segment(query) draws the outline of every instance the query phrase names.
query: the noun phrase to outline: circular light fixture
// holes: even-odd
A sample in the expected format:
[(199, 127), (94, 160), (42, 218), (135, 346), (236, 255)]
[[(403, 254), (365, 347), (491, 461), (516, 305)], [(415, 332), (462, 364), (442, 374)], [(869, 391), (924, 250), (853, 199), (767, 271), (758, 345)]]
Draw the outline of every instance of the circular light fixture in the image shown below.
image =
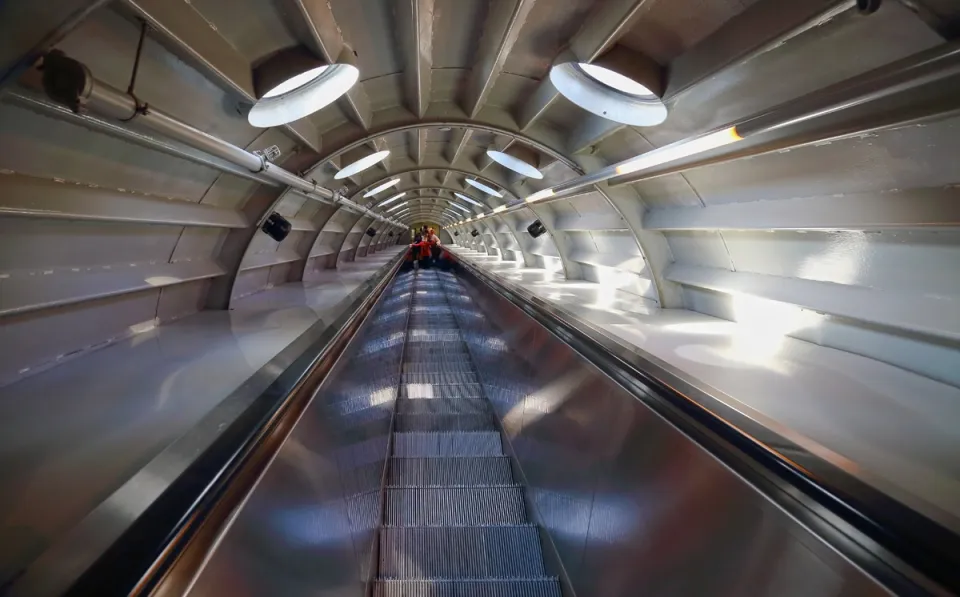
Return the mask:
[(371, 167), (387, 158), (390, 154), (390, 150), (383, 150), (367, 156), (356, 161), (350, 164), (335, 174), (334, 178), (338, 180), (352, 176)]
[(396, 185), (400, 183), (400, 178), (395, 178), (380, 185), (369, 191), (363, 195), (364, 198), (368, 198)]
[(615, 71), (602, 66), (575, 62), (565, 62), (553, 66), (549, 74), (551, 82), (564, 97), (581, 108), (608, 120), (634, 126), (654, 126), (662, 123), (667, 117), (667, 110), (660, 98), (644, 85)]
[(466, 179), (467, 184), (471, 185), (479, 190), (495, 197), (502, 198), (503, 196), (500, 192), (476, 180), (472, 179)]
[(454, 192), (455, 196), (473, 205), (480, 207), (484, 207), (484, 205), (470, 197), (458, 192)]
[(350, 89), (359, 79), (359, 69), (346, 63), (312, 68), (287, 79), (265, 92), (262, 97), (251, 109), (248, 115), (248, 122), (255, 127), (264, 128), (282, 125), (305, 117), (325, 107), (335, 101)]
[(517, 173), (530, 178), (539, 179), (543, 179), (543, 174), (536, 168), (532, 165), (515, 157), (503, 152), (492, 150), (488, 150), (486, 153), (492, 160), (505, 167)]
[(653, 93), (646, 87), (638, 82), (612, 70), (601, 66), (587, 63), (578, 63), (579, 68), (583, 70), (588, 76), (618, 91), (640, 97), (653, 97)]
[(377, 207), (383, 207), (405, 196), (406, 192), (405, 191), (397, 194), (380, 203)]

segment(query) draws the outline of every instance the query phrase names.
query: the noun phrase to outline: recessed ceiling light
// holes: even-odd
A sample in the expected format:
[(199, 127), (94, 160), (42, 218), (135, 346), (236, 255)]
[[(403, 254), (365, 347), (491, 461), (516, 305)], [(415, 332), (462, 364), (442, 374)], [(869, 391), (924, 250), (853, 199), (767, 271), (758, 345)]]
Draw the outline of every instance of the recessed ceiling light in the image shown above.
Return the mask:
[(405, 196), (407, 192), (402, 192), (395, 195), (380, 203), (377, 207), (383, 207)]
[(614, 71), (604, 67), (587, 63), (579, 63), (578, 66), (590, 77), (610, 87), (622, 92), (641, 97), (651, 97), (654, 95), (648, 88), (632, 79)]
[(370, 197), (377, 194), (382, 191), (392, 187), (400, 183), (400, 178), (395, 178), (380, 185), (369, 191), (362, 196), (365, 198)]
[(465, 195), (458, 192), (454, 192), (454, 195), (462, 200), (479, 207), (484, 207), (483, 204)]
[(532, 165), (506, 153), (489, 149), (486, 153), (492, 160), (507, 168), (524, 176), (536, 179), (542, 179), (543, 175), (539, 170)]
[(466, 179), (466, 183), (486, 193), (499, 198), (503, 196), (500, 192), (476, 180), (472, 179)]
[(662, 123), (667, 117), (667, 110), (662, 101), (643, 84), (605, 67), (585, 63), (567, 62), (554, 65), (551, 69), (549, 75), (551, 83), (564, 97), (581, 108), (601, 117), (618, 123), (636, 126), (654, 126)]
[(387, 158), (390, 154), (390, 150), (383, 150), (360, 159), (345, 167), (335, 174), (334, 178), (338, 180), (352, 176), (371, 167)]
[(399, 204), (387, 210), (386, 213), (389, 213), (394, 211), (402, 207), (406, 206), (409, 202), (408, 201)]
[(472, 213), (471, 211), (466, 208), (456, 203), (450, 201), (450, 205), (468, 214)]
[(350, 89), (358, 80), (360, 71), (355, 67), (345, 63), (316, 67), (291, 77), (266, 92), (263, 96), (251, 109), (248, 115), (248, 122), (255, 127), (264, 128), (282, 125), (305, 117), (325, 107), (336, 100)]

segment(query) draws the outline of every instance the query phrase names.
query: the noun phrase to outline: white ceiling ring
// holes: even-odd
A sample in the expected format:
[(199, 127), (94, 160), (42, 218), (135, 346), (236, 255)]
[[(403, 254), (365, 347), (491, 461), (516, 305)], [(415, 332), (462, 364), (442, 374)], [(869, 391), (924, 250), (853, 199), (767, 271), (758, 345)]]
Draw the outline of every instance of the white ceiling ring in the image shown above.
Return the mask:
[(352, 176), (367, 169), (384, 160), (390, 155), (390, 150), (383, 150), (364, 157), (354, 162), (343, 168), (334, 175), (335, 180), (341, 180)]
[[(521, 199), (509, 189), (509, 188), (490, 178), (473, 171), (469, 171), (454, 167), (438, 165), (436, 166), (423, 166), (388, 172), (385, 176), (357, 189), (349, 198), (353, 200), (368, 190), (377, 186), (390, 179), (420, 172), (431, 172), (436, 171), (449, 172), (467, 179), (474, 179), (480, 181), (486, 186), (500, 188), (507, 197), (513, 199)], [(437, 188), (453, 192), (467, 193), (464, 189), (451, 186), (431, 185), (424, 185), (416, 188)]]
[(542, 179), (543, 175), (536, 167), (518, 158), (503, 152), (492, 150), (487, 150), (486, 155), (499, 164), (517, 173), (529, 178)]
[(587, 70), (578, 62), (565, 62), (553, 66), (549, 74), (550, 81), (564, 97), (581, 108), (603, 118), (623, 124), (634, 126), (655, 126), (667, 119), (667, 109), (661, 100), (644, 86), (620, 74), (603, 67), (587, 65)]
[(346, 64), (333, 65), (316, 67), (290, 78), (269, 90), (251, 109), (248, 115), (248, 121), (253, 127), (266, 128), (283, 125), (308, 116), (332, 103), (348, 91), (359, 79), (359, 71), (356, 67)]

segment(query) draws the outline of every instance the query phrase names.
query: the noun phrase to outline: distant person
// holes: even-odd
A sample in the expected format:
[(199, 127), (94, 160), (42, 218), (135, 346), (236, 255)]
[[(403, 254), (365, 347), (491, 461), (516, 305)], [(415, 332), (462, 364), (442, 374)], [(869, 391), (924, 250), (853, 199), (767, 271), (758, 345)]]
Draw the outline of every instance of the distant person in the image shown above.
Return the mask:
[(438, 265), (442, 252), (441, 243), (433, 228), (428, 228), (426, 236), (424, 240), (429, 244), (431, 256), (431, 265)]

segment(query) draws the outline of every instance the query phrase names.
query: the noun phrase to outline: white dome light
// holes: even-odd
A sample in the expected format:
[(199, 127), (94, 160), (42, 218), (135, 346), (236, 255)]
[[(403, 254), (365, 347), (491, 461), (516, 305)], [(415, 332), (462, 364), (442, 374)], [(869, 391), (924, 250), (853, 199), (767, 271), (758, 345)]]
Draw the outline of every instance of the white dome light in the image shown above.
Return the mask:
[(454, 191), (454, 195), (462, 200), (467, 202), (470, 204), (480, 207), (484, 207), (483, 204), (463, 194)]
[(543, 179), (543, 174), (536, 168), (532, 165), (506, 153), (489, 149), (486, 153), (492, 160), (509, 169), (517, 173), (530, 178), (539, 179)]
[(386, 211), (386, 213), (389, 213), (409, 204), (409, 201), (405, 201), (393, 207)]
[(466, 179), (466, 183), (490, 195), (500, 198), (502, 198), (502, 194), (494, 189), (476, 180), (472, 179)]
[(352, 176), (371, 167), (387, 158), (390, 154), (390, 150), (383, 150), (360, 159), (350, 164), (335, 174), (334, 178), (338, 180)]
[(564, 97), (581, 108), (603, 118), (623, 124), (635, 126), (654, 126), (662, 123), (667, 117), (667, 110), (664, 104), (650, 89), (638, 82), (605, 67), (583, 63), (569, 62), (553, 65), (549, 75), (551, 82)]
[(402, 192), (386, 200), (379, 204), (377, 207), (382, 207), (394, 202), (399, 199), (405, 196), (407, 192)]
[(359, 79), (359, 71), (355, 66), (344, 64), (335, 64), (311, 69), (288, 79), (266, 92), (248, 113), (248, 122), (255, 127), (264, 128), (282, 125), (305, 117), (325, 107), (335, 101), (350, 89)]
[(604, 67), (587, 63), (579, 63), (579, 67), (588, 75), (599, 82), (622, 92), (641, 97), (650, 97), (654, 95), (647, 87), (619, 73)]
[(464, 212), (465, 213), (470, 214), (471, 212), (466, 208), (454, 202), (450, 201), (450, 205), (459, 210)]
[(362, 197), (367, 198), (373, 196), (383, 191), (396, 185), (400, 183), (400, 178), (396, 178), (382, 184), (367, 192)]

